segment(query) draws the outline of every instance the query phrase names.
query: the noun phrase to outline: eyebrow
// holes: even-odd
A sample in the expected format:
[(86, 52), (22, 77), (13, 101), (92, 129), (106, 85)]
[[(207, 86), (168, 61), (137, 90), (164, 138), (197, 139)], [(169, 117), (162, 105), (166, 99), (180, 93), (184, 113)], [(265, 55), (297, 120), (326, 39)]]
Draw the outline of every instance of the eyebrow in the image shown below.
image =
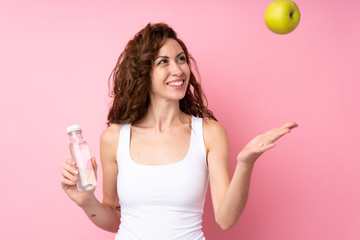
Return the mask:
[[(157, 56), (154, 60), (154, 61), (159, 58), (164, 58), (169, 59), (169, 57), (167, 56)], [(182, 52), (178, 54), (177, 53), (176, 58), (183, 54), (184, 54), (186, 53)]]

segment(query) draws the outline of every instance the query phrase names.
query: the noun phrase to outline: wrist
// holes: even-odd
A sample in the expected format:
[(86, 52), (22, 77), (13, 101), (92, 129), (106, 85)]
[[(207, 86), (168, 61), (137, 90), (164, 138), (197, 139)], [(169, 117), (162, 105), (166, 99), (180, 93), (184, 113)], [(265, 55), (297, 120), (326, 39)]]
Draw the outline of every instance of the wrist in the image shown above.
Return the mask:
[(95, 201), (97, 201), (96, 197), (95, 196), (93, 192), (92, 194), (88, 194), (90, 195), (85, 199), (84, 200), (77, 203), (79, 207), (85, 210), (85, 209), (90, 207), (93, 206)]
[(253, 166), (255, 163), (257, 159), (261, 154), (255, 153), (249, 153), (247, 150), (246, 152), (242, 151), (238, 154), (237, 158), (237, 162), (242, 164), (246, 165), (246, 164), (250, 166), (251, 165)]
[(238, 160), (237, 162), (237, 166), (238, 166), (245, 169), (250, 170), (252, 170), (255, 164), (255, 160), (253, 161), (244, 161)]

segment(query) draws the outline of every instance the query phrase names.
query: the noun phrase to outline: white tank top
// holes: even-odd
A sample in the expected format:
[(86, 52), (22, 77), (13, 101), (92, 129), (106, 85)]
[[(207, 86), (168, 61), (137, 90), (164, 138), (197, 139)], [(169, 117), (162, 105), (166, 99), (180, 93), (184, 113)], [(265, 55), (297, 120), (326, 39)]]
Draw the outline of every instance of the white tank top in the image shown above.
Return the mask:
[(118, 240), (205, 240), (202, 230), (202, 220), (203, 208), (208, 182), (208, 169), (206, 161), (206, 152), (203, 138), (202, 123), (202, 118), (198, 118), (193, 116), (190, 145), (186, 156), (181, 160), (174, 163), (163, 165), (144, 165), (136, 163), (131, 159), (130, 150), (130, 142), (131, 124), (121, 125), (117, 156), (118, 171), (117, 184), (117, 188), (121, 209), (121, 223), (115, 239)]

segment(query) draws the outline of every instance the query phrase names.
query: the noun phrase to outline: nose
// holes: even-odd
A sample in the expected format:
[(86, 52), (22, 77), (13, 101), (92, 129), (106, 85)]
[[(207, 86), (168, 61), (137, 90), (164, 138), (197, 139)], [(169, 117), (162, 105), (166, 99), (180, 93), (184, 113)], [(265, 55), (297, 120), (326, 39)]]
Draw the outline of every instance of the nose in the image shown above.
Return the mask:
[(183, 70), (179, 64), (177, 62), (173, 61), (172, 61), (170, 65), (170, 74), (174, 76), (181, 76), (183, 74)]

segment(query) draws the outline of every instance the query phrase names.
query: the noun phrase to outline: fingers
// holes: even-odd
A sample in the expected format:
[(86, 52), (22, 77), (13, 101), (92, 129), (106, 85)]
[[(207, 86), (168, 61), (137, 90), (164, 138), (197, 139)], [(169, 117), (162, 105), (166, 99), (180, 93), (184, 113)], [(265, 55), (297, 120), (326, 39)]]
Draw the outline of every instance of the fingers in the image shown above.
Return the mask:
[(95, 171), (97, 170), (98, 166), (96, 162), (96, 161), (95, 157), (92, 157), (91, 160), (92, 165)]
[(77, 185), (75, 184), (77, 183), (72, 180), (66, 179), (67, 178), (62, 178), (61, 180), (61, 184), (62, 184), (64, 189), (66, 190), (67, 189), (71, 186)]
[(298, 124), (294, 122), (289, 122), (285, 124), (280, 128), (292, 129), (299, 126), (298, 125)]
[(91, 160), (92, 165), (94, 170), (95, 176), (96, 180), (97, 178), (97, 171), (98, 165), (97, 165), (95, 157), (92, 157)]
[(283, 136), (291, 131), (292, 128), (298, 127), (298, 124), (294, 122), (288, 122), (279, 128), (275, 128), (270, 130), (266, 133), (265, 134), (265, 142), (270, 143), (272, 143), (276, 141)]
[(294, 122), (289, 122), (283, 125), (283, 126), (279, 128), (278, 135), (275, 140), (279, 139), (281, 137), (286, 134), (291, 132), (291, 129), (298, 127), (298, 124)]
[(62, 172), (63, 179), (62, 177), (61, 183), (65, 185), (74, 185), (76, 184), (78, 171), (76, 168), (75, 163), (72, 159), (68, 159), (64, 162)]
[(289, 132), (290, 132), (290, 130), (286, 128), (274, 128), (264, 134), (263, 134), (261, 138), (263, 139), (260, 141), (266, 143), (266, 145), (272, 143), (276, 141), (281, 137)]

